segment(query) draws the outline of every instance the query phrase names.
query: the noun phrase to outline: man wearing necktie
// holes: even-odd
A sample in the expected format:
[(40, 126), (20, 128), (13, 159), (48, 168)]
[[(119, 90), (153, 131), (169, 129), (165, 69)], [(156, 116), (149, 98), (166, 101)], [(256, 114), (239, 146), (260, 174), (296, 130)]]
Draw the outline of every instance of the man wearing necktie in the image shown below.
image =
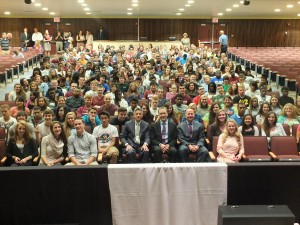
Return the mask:
[(203, 125), (194, 119), (195, 117), (194, 110), (192, 109), (187, 109), (186, 112), (186, 121), (179, 124), (178, 127), (178, 139), (180, 143), (179, 150), (179, 158), (180, 162), (187, 162), (188, 160), (188, 155), (189, 153), (198, 155), (197, 156), (197, 162), (209, 162), (210, 160), (207, 148), (204, 145), (205, 137)]
[(164, 154), (168, 154), (169, 158), (168, 162), (176, 162), (177, 156), (177, 150), (175, 147), (177, 139), (177, 128), (176, 124), (170, 121), (168, 121), (168, 113), (166, 108), (165, 107), (161, 107), (160, 109), (159, 107), (159, 121), (156, 122), (151, 124), (150, 133), (151, 144), (151, 148), (154, 154), (154, 160), (157, 164), (158, 163), (162, 162), (162, 155)]
[(149, 124), (146, 122), (142, 120), (143, 114), (142, 110), (140, 108), (136, 108), (134, 111), (134, 119), (131, 120), (125, 123), (125, 126), (123, 131), (120, 135), (121, 141), (123, 146), (122, 153), (126, 155), (126, 159), (127, 163), (133, 163), (135, 162), (136, 154), (139, 154), (142, 162), (144, 163), (148, 163), (149, 162), (150, 154), (148, 146), (150, 142)]
[(31, 37), (28, 32), (28, 30), (25, 26), (24, 31), (25, 32), (21, 33), (21, 37), (22, 47), (25, 51), (26, 49), (30, 44)]

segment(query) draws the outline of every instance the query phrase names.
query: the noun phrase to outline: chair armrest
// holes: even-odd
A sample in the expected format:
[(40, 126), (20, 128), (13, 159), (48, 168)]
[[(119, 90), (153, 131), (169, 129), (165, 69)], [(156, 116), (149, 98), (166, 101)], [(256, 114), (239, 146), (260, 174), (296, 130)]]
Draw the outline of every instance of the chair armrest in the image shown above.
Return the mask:
[(5, 155), (1, 160), (1, 165), (4, 165), (7, 160), (7, 157)]
[(210, 151), (208, 152), (211, 159), (211, 161), (215, 162), (216, 160), (216, 158), (213, 152)]
[(273, 161), (278, 161), (278, 158), (273, 152), (269, 152), (269, 155), (275, 160)]

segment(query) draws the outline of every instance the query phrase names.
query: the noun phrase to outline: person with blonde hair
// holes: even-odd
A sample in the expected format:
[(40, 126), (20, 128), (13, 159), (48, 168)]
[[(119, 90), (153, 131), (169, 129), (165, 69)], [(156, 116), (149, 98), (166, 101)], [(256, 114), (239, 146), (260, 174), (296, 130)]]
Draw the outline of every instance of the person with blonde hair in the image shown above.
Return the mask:
[(278, 118), (278, 123), (283, 123), (289, 125), (291, 127), (295, 124), (299, 124), (299, 118), (297, 114), (297, 110), (296, 106), (290, 103), (286, 103), (288, 104), (285, 104), (282, 110), (282, 116), (281, 114)]
[(76, 116), (75, 112), (68, 112), (66, 115), (64, 125), (63, 127), (64, 131), (65, 134), (67, 139), (71, 136), (70, 135), (74, 133), (75, 135), (76, 131), (74, 125), (74, 121), (76, 117)]
[(26, 122), (22, 120), (19, 120), (15, 128), (15, 135), (9, 140), (6, 152), (6, 156), (8, 159), (8, 165), (15, 166), (31, 166), (33, 163), (33, 159), (38, 156), (38, 149), (36, 143), (36, 141), (31, 137), (28, 126)]
[(238, 131), (238, 127), (236, 121), (232, 119), (228, 119), (226, 123), (226, 127), (222, 134), (219, 137), (218, 143), (217, 146), (217, 151), (219, 154), (217, 158), (218, 163), (219, 162), (232, 163), (237, 163), (241, 160), (242, 156), (244, 153), (244, 142), (242, 134)]

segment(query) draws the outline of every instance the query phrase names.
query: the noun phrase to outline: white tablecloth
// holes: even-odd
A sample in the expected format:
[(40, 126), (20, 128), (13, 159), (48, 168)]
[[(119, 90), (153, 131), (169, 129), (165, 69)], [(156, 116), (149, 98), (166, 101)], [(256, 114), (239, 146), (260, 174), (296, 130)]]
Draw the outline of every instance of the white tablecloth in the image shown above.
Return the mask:
[(109, 165), (108, 168), (109, 184), (111, 197), (113, 224), (118, 225), (217, 225), (218, 206), (227, 204), (227, 165), (222, 163), (180, 163), (174, 164), (168, 163), (166, 164), (131, 164)]

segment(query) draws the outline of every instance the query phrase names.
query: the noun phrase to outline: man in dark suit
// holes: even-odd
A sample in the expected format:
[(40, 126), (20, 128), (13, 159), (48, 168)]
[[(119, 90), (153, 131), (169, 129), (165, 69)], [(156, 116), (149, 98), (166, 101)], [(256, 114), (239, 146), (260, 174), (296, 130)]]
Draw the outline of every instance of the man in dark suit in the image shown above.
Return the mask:
[(30, 46), (31, 35), (28, 33), (28, 30), (25, 26), (24, 31), (25, 32), (21, 33), (22, 48), (25, 50), (26, 50), (25, 47), (26, 49), (29, 45)]
[(136, 108), (134, 111), (134, 119), (131, 120), (125, 123), (125, 126), (123, 131), (120, 136), (123, 147), (122, 152), (124, 154), (126, 154), (126, 158), (128, 163), (134, 163), (136, 153), (140, 155), (141, 161), (144, 163), (148, 163), (149, 161), (150, 154), (148, 146), (150, 142), (149, 125), (148, 123), (142, 120), (143, 114), (142, 110), (140, 108)]
[(203, 125), (197, 121), (194, 120), (195, 115), (193, 109), (187, 109), (186, 112), (186, 121), (179, 124), (178, 127), (178, 138), (180, 143), (179, 150), (179, 158), (180, 162), (187, 162), (188, 160), (188, 153), (195, 153), (197, 156), (197, 162), (209, 162), (210, 160), (207, 148), (204, 145), (205, 137)]
[(101, 26), (98, 32), (98, 40), (107, 40), (106, 33), (103, 27)]
[(158, 110), (160, 111), (159, 112), (160, 120), (154, 123), (153, 122), (150, 129), (151, 149), (153, 150), (154, 154), (154, 159), (156, 163), (158, 163), (162, 162), (162, 154), (168, 154), (169, 158), (169, 162), (173, 162), (172, 163), (176, 162), (177, 154), (177, 150), (175, 146), (177, 139), (177, 128), (176, 124), (167, 120), (168, 115), (167, 108), (163, 107)]

